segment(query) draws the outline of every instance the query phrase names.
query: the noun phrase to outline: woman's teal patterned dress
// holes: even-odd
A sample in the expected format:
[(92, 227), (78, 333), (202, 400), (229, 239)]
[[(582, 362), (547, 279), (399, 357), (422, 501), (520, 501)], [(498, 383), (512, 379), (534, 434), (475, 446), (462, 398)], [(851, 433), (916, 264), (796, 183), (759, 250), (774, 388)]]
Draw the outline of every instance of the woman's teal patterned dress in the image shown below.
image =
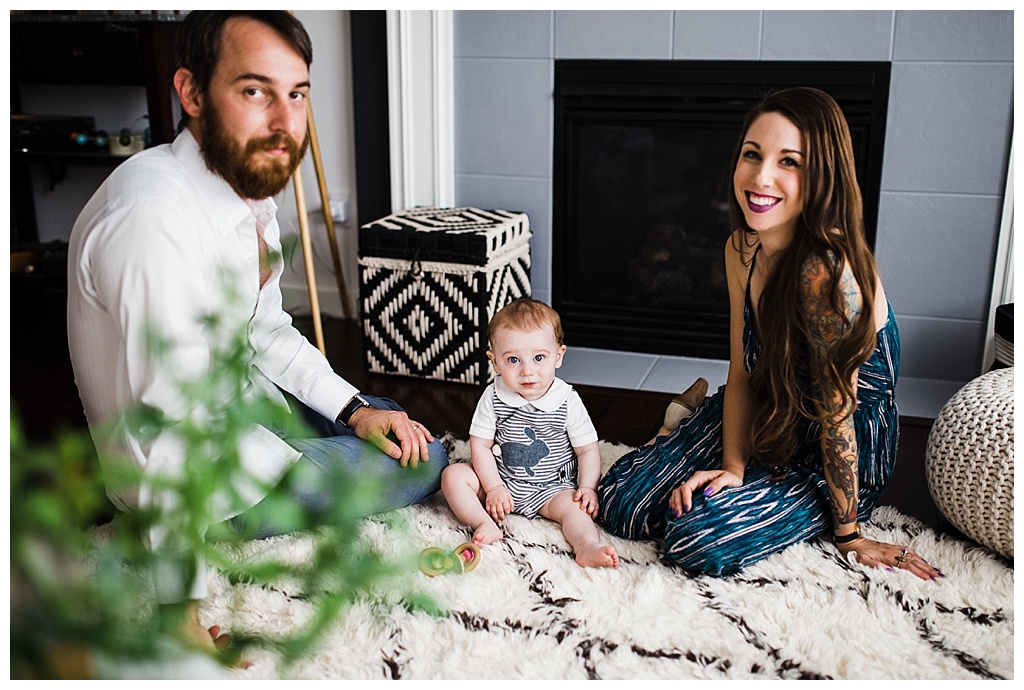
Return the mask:
[[(697, 471), (721, 468), (724, 385), (671, 433), (618, 459), (599, 483), (600, 521), (611, 534), (630, 539), (652, 539), (663, 543), (663, 559), (688, 570), (717, 575), (732, 574), (795, 543), (832, 533), (832, 515), (821, 457), (820, 426), (807, 420), (801, 427), (799, 445), (788, 472), (781, 479), (772, 477), (772, 469), (760, 463), (748, 462), (743, 486), (723, 490), (709, 498), (695, 491), (692, 509), (677, 518), (667, 506), (670, 493)], [(888, 321), (877, 334), (876, 349), (859, 371), (855, 423), (858, 448), (859, 494), (858, 520), (865, 522), (889, 482), (897, 452), (899, 425), (895, 389), (899, 368), (899, 333), (892, 309), (888, 304)], [(748, 373), (756, 366), (761, 350), (752, 321), (749, 281), (744, 310), (744, 366)]]

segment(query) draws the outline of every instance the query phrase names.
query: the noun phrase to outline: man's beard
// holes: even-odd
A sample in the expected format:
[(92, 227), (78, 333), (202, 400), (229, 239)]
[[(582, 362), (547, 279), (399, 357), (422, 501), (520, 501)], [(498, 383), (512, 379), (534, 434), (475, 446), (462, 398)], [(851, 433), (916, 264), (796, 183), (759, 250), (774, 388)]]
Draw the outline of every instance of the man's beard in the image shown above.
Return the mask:
[[(239, 195), (248, 199), (263, 199), (277, 195), (285, 188), (308, 148), (308, 136), (304, 137), (301, 146), (288, 134), (280, 133), (265, 138), (248, 140), (244, 146), (237, 143), (224, 125), (216, 109), (209, 107), (199, 120), (200, 146), (205, 162), (210, 170), (224, 178)], [(255, 165), (254, 158), (256, 152), (284, 148), (288, 151), (287, 161), (272, 160), (260, 165)]]

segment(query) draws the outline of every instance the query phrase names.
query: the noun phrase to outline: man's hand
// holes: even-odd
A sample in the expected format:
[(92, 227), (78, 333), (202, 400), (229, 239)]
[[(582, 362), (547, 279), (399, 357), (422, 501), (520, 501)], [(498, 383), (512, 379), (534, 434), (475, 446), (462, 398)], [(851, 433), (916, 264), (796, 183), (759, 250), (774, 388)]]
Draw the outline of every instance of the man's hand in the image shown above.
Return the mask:
[(434, 441), (433, 435), (422, 425), (410, 419), (405, 412), (363, 407), (354, 412), (348, 422), (357, 436), (372, 443), (388, 455), (400, 461), (402, 467), (409, 465), (414, 469), (420, 461), (427, 462), (429, 458), (428, 444)]

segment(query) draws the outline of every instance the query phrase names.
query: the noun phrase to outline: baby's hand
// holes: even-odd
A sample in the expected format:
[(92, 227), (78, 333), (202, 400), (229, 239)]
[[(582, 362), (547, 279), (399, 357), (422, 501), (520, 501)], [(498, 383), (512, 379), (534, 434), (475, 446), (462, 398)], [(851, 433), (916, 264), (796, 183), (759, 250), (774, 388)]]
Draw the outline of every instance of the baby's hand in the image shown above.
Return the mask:
[(580, 487), (574, 495), (573, 500), (580, 504), (580, 509), (585, 511), (592, 518), (596, 517), (598, 510), (598, 499), (596, 490), (591, 488), (586, 488)]
[(487, 492), (485, 500), (485, 507), (488, 514), (497, 522), (502, 522), (507, 515), (511, 514), (514, 504), (511, 494), (504, 485), (500, 484)]

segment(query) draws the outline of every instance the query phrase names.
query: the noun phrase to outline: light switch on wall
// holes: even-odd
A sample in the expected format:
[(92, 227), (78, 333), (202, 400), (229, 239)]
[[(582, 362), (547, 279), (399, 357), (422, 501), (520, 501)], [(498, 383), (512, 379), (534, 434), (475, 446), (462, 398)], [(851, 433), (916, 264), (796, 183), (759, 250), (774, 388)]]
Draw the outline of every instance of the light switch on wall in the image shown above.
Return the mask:
[(346, 223), (348, 218), (348, 203), (347, 199), (332, 196), (330, 199), (331, 218), (337, 223)]

